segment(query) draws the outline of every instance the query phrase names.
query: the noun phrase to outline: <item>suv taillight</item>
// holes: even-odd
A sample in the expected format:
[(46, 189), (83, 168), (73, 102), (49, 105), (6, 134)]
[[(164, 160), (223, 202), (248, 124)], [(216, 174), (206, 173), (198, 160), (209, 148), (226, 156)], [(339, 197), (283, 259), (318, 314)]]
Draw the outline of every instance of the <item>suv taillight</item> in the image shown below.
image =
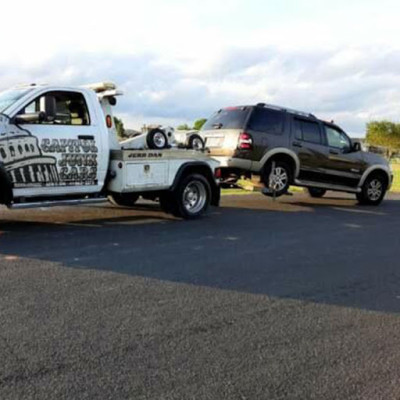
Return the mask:
[(253, 141), (251, 135), (245, 132), (242, 132), (239, 137), (238, 146), (239, 149), (244, 149), (248, 150), (252, 149), (253, 145)]

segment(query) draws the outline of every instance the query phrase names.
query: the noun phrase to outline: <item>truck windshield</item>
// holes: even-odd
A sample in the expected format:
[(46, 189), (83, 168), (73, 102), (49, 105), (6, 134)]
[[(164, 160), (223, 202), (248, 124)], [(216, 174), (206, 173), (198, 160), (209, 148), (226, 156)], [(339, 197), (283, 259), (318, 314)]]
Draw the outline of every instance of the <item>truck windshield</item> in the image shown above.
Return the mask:
[(25, 88), (23, 89), (13, 89), (0, 92), (0, 112), (3, 112), (14, 103), (26, 94), (31, 90), (33, 90), (31, 88), (27, 89)]
[(249, 107), (232, 107), (228, 108), (222, 109), (215, 113), (212, 117), (207, 120), (202, 129), (202, 130), (225, 129), (243, 129), (250, 109)]

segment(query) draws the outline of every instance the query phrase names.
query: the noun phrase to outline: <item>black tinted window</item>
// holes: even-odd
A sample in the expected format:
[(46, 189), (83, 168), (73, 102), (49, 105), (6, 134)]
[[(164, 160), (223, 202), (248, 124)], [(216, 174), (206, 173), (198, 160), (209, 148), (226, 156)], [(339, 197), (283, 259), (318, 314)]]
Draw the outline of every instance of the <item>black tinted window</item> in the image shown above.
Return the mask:
[(202, 130), (223, 129), (243, 129), (249, 111), (249, 107), (233, 107), (229, 108), (220, 110), (211, 117), (207, 121), (203, 126)]
[[(41, 111), (52, 116), (43, 121), (36, 121), (34, 120), (30, 123), (35, 124), (39, 123), (44, 124), (71, 125), (90, 125), (90, 122), (88, 110), (85, 99), (81, 93), (61, 91), (59, 92), (49, 92), (37, 98), (21, 110), (19, 114), (26, 114), (37, 113)], [(53, 112), (49, 113), (47, 108), (51, 102), (53, 104)]]
[(303, 140), (303, 135), (301, 126), (301, 122), (299, 120), (295, 120), (294, 123), (294, 137), (299, 140)]
[(351, 146), (351, 143), (349, 138), (342, 132), (331, 126), (326, 125), (325, 128), (328, 144), (330, 147), (334, 147), (339, 148), (343, 150), (350, 150)]
[(248, 127), (253, 130), (275, 134), (279, 134), (283, 132), (285, 114), (282, 112), (274, 110), (262, 108), (256, 108), (253, 113), (250, 119)]
[(302, 120), (295, 120), (295, 136), (297, 139), (301, 139), (305, 141), (317, 144), (321, 144), (321, 138), (320, 129), (318, 123), (310, 121)]

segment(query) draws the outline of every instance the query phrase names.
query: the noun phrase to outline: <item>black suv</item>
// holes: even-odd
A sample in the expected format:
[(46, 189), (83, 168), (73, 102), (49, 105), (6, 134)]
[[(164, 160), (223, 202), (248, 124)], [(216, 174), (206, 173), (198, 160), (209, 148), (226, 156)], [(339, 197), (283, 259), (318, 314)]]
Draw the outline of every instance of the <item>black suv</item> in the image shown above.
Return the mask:
[(241, 176), (259, 175), (268, 190), (272, 190), (277, 197), (286, 193), (290, 185), (306, 187), (312, 197), (322, 197), (327, 190), (331, 190), (354, 193), (360, 203), (376, 205), (381, 202), (392, 183), (393, 175), (389, 163), (383, 158), (375, 154), (361, 151), (360, 143), (352, 141), (342, 129), (333, 123), (320, 120), (311, 114), (272, 105), (258, 104), (254, 106), (227, 107), (218, 111), (206, 122), (200, 133), (205, 140), (205, 145), (210, 151), (210, 155), (220, 161), (224, 182), (233, 182)]

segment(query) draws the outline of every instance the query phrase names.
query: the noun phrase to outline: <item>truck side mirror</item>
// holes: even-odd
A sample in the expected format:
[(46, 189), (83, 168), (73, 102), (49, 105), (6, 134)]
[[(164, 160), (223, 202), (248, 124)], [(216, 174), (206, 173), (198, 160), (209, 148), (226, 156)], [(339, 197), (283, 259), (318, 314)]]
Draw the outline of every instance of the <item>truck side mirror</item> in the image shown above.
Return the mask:
[(46, 114), (43, 112), (34, 112), (36, 113), (17, 114), (19, 115), (15, 116), (14, 121), (17, 124), (25, 124), (40, 123), (46, 120), (47, 118)]
[(354, 152), (358, 152), (362, 150), (361, 148), (361, 144), (358, 142), (354, 142), (352, 146), (353, 153)]

